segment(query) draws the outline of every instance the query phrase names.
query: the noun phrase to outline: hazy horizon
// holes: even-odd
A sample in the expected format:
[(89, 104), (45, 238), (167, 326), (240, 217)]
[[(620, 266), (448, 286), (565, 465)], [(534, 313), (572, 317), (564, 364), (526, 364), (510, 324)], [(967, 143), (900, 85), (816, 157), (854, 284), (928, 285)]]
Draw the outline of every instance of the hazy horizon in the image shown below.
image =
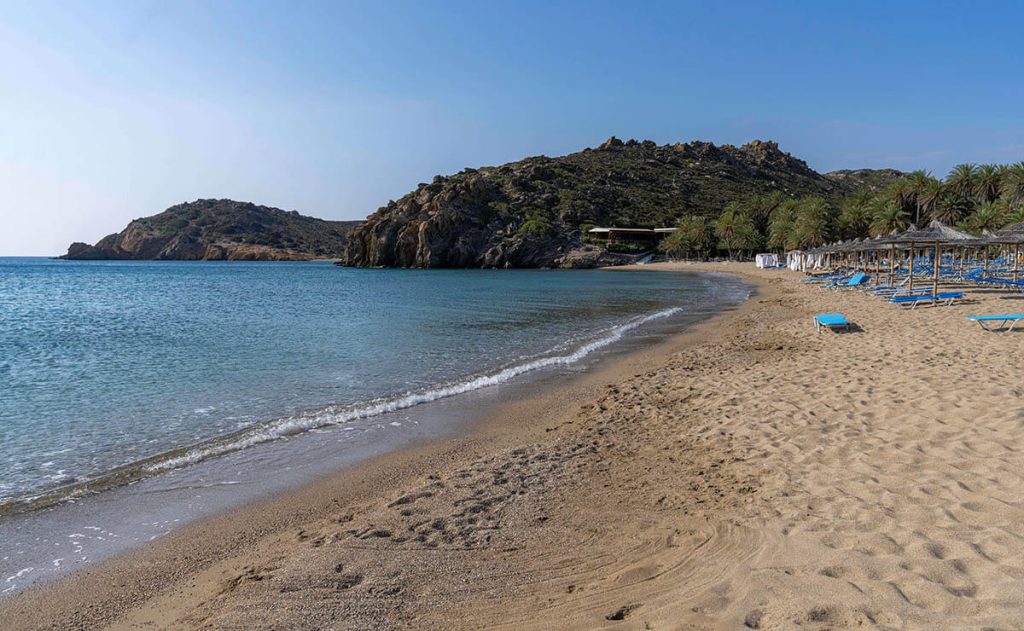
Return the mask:
[(1013, 45), (1022, 8), (1008, 3), (970, 12), (952, 3), (817, 5), (746, 3), (624, 5), (586, 2), (526, 2), (497, 6), (465, 2), (388, 4), (231, 2), (0, 3), (5, 15), (0, 36), (0, 255), (60, 255), (71, 241), (93, 242), (136, 219), (197, 198), (233, 198), (328, 219), (359, 219), (436, 175), (538, 155), (560, 155), (595, 146), (611, 135), (666, 144), (699, 140), (740, 145), (755, 139), (771, 140), (821, 173), (843, 168), (925, 169), (941, 177), (959, 162), (1014, 162), (1024, 159), (1024, 128), (1016, 112), (1024, 87), (1018, 77), (1022, 53)]

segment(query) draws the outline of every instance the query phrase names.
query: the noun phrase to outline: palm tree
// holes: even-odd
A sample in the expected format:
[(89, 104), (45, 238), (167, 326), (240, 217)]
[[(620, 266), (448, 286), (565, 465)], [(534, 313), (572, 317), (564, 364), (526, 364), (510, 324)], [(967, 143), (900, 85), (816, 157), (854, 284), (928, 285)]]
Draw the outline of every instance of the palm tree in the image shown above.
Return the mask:
[(977, 176), (975, 182), (975, 194), (980, 202), (992, 202), (999, 198), (1003, 166), (992, 164), (983, 164), (978, 169)]
[(840, 204), (840, 214), (837, 220), (838, 227), (840, 232), (839, 237), (844, 239), (861, 238), (868, 236), (872, 211), (873, 196), (868, 189), (861, 189), (846, 197)]
[(965, 220), (963, 225), (968, 229), (977, 232), (982, 232), (986, 230), (994, 231), (1005, 226), (1008, 214), (1008, 210), (1005, 204), (994, 201), (989, 201), (978, 205), (970, 216)]
[(1024, 161), (1005, 167), (1001, 182), (1000, 193), (1002, 198), (1012, 205), (1024, 204)]
[(809, 248), (824, 244), (828, 239), (829, 208), (825, 200), (819, 197), (809, 197), (801, 201), (796, 213), (794, 225), (794, 238), (796, 247)]
[(773, 249), (784, 250), (797, 247), (793, 241), (793, 235), (795, 218), (798, 202), (790, 199), (783, 202), (772, 211), (768, 228), (768, 246)]
[(975, 179), (977, 175), (978, 168), (975, 164), (966, 163), (955, 166), (946, 177), (946, 188), (952, 193), (965, 196), (975, 195), (976, 185)]
[(769, 226), (772, 213), (783, 203), (788, 199), (786, 195), (780, 191), (774, 191), (768, 194), (756, 195), (746, 200), (743, 205), (744, 209), (753, 221), (758, 231), (762, 233), (767, 232)]
[(915, 223), (920, 224), (923, 217), (928, 215), (934, 207), (942, 192), (942, 184), (923, 169), (911, 173), (907, 176), (905, 188), (901, 190), (907, 202), (913, 204), (915, 215)]
[(682, 217), (677, 223), (675, 232), (673, 232), (660, 243), (659, 247), (662, 251), (674, 256), (694, 254), (702, 259), (710, 248), (712, 240), (712, 234), (706, 218), (702, 216), (695, 216), (691, 215)]
[(750, 214), (737, 201), (728, 205), (715, 223), (715, 236), (719, 238), (721, 244), (726, 248), (731, 259), (735, 250), (752, 250), (758, 247), (760, 240), (760, 235)]
[(739, 217), (742, 212), (739, 203), (733, 202), (726, 206), (722, 213), (715, 221), (714, 232), (715, 236), (719, 239), (720, 243), (726, 247), (729, 259), (733, 259), (733, 254), (732, 250), (734, 243), (734, 237), (738, 229)]
[(1006, 216), (1004, 222), (1004, 226), (1020, 223), (1024, 223), (1024, 204), (1011, 209)]
[(896, 203), (892, 201), (883, 201), (882, 204), (876, 207), (871, 224), (871, 232), (873, 236), (879, 236), (888, 234), (895, 230), (905, 230), (909, 225), (909, 215)]
[(903, 210), (908, 213), (916, 211), (916, 197), (913, 185), (909, 177), (905, 176), (897, 179), (892, 182), (886, 187), (882, 193), (888, 200), (894, 202)]
[(951, 191), (947, 185), (932, 209), (931, 217), (947, 225), (954, 225), (958, 223), (972, 212), (974, 205), (971, 198), (963, 194)]

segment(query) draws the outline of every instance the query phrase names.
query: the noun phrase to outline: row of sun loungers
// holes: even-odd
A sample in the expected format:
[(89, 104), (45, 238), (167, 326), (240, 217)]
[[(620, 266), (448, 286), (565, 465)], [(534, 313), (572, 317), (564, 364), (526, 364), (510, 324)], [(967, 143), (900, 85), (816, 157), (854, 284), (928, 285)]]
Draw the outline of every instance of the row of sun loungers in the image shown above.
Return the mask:
[[(1004, 314), (1000, 315), (983, 315), (965, 316), (966, 320), (977, 322), (984, 330), (992, 332), (1009, 332), (1013, 330), (1018, 322), (1024, 318), (1024, 314)], [(837, 312), (814, 315), (815, 330), (820, 333), (823, 329), (834, 330), (842, 329), (848, 332), (851, 326), (850, 322), (843, 314)]]
[[(858, 288), (869, 294), (887, 299), (889, 303), (911, 310), (921, 305), (948, 306), (966, 300), (966, 294), (961, 291), (941, 292), (933, 294), (929, 287), (909, 289), (909, 276), (899, 283), (881, 286), (868, 286), (869, 276), (864, 273), (846, 274), (836, 273), (814, 276), (801, 282), (818, 284), (822, 287), (832, 289), (843, 289)], [(966, 316), (967, 320), (976, 322), (987, 331), (1012, 331), (1018, 322), (1024, 319), (1024, 314), (1003, 314)], [(827, 329), (833, 331), (850, 331), (852, 324), (841, 312), (815, 314), (814, 321), (816, 331), (820, 332)], [(968, 275), (963, 279), (981, 284), (990, 284), (1012, 289), (1024, 290), (1024, 281), (1015, 281), (994, 277), (985, 277), (978, 274)]]

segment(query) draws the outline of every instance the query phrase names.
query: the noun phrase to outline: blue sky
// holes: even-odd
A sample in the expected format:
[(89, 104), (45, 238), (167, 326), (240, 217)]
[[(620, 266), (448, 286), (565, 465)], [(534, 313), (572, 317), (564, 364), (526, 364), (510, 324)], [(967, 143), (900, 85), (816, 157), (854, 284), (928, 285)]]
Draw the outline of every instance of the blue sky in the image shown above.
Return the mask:
[(668, 143), (697, 139), (740, 145), (754, 138), (772, 139), (819, 171), (858, 167), (923, 168), (942, 176), (957, 162), (1013, 162), (1024, 159), (1024, 54), (1018, 40), (1024, 5), (1007, 3), (535, 2), (190, 2), (186, 1), (0, 2), (0, 255), (57, 254), (72, 240), (92, 241), (176, 203), (203, 197), (227, 197), (278, 206), (325, 218), (359, 219), (434, 175), (541, 154), (558, 155), (598, 144), (610, 135)]

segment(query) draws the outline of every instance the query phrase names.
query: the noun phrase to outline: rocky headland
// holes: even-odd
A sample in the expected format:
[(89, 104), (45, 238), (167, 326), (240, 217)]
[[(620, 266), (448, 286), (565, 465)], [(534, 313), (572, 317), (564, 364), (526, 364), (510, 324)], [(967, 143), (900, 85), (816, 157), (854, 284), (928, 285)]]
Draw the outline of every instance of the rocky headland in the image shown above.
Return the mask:
[(134, 220), (121, 232), (109, 235), (95, 244), (73, 243), (62, 258), (76, 260), (304, 260), (326, 258), (338, 258), (344, 249), (348, 233), (359, 221), (327, 221), (302, 215), (296, 212), (225, 199), (201, 199), (193, 202), (178, 204), (154, 216)]
[(867, 169), (820, 174), (773, 142), (756, 140), (740, 147), (698, 141), (660, 146), (651, 141), (622, 141), (613, 137), (595, 148), (559, 157), (533, 157), (496, 167), (468, 168), (455, 175), (438, 177), (376, 211), (350, 233), (341, 264), (358, 266), (419, 267), (591, 267), (626, 262), (630, 259), (583, 243), (583, 229), (590, 225), (669, 227), (685, 215), (717, 216), (728, 203), (756, 194), (778, 191), (793, 197), (817, 195), (833, 201), (860, 188), (878, 189), (901, 174), (897, 171)]

